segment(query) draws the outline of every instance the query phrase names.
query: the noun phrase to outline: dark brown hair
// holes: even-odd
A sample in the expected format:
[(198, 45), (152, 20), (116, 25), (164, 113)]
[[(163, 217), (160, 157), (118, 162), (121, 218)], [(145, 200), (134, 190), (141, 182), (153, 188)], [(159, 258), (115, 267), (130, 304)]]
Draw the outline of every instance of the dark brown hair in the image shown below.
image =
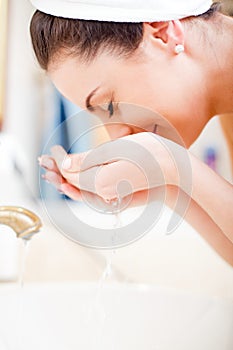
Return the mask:
[[(37, 59), (40, 65), (43, 69), (47, 70), (50, 63), (59, 59), (62, 54), (77, 56), (87, 62), (93, 59), (98, 53), (100, 49), (105, 49), (109, 52), (118, 54), (119, 55), (130, 56), (136, 51), (143, 38), (143, 23), (122, 23), (98, 21), (88, 21), (84, 20), (68, 19), (60, 17), (55, 17), (44, 13), (37, 10), (33, 15), (30, 26), (30, 30), (33, 48)], [(212, 17), (219, 9), (219, 3), (215, 3), (207, 12), (202, 15), (196, 17), (201, 18), (206, 20)]]

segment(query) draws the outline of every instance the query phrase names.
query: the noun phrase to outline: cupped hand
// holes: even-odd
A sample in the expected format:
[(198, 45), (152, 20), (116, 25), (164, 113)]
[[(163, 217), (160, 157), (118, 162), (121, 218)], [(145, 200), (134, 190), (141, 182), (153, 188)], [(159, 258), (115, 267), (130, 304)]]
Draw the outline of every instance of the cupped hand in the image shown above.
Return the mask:
[(179, 158), (181, 147), (173, 142), (150, 133), (142, 132), (105, 143), (88, 152), (77, 154), (68, 155), (61, 146), (54, 146), (51, 151), (51, 156), (42, 156), (40, 161), (42, 166), (46, 169), (45, 179), (54, 184), (56, 188), (74, 200), (83, 200), (83, 196), (87, 196), (89, 199), (101, 201), (102, 204), (107, 201), (111, 201), (119, 197), (128, 199), (130, 195), (133, 202), (145, 201), (150, 190), (166, 185), (177, 185), (178, 181), (178, 177), (176, 165), (176, 159)]

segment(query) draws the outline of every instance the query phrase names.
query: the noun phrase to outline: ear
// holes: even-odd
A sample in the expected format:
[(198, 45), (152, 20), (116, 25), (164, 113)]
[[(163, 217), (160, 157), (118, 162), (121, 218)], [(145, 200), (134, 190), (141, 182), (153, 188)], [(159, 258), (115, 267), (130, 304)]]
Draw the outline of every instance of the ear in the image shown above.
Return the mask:
[(155, 39), (160, 41), (161, 44), (165, 44), (173, 53), (176, 46), (177, 45), (184, 45), (184, 30), (181, 21), (177, 20), (172, 20), (174, 21), (162, 22), (144, 23), (144, 35), (152, 37), (151, 36)]

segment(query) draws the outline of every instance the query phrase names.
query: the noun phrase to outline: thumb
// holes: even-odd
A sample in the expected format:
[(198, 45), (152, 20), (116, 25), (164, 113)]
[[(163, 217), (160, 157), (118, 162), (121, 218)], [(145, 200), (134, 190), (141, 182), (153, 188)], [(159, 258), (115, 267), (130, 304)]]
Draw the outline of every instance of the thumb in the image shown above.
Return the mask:
[(87, 165), (84, 169), (83, 162), (87, 155), (90, 151), (87, 152), (85, 152), (77, 154), (69, 154), (67, 155), (62, 163), (62, 171), (67, 172), (78, 172), (83, 171), (88, 169)]
[(67, 154), (67, 152), (60, 146), (55, 145), (51, 149), (51, 153), (61, 173), (64, 171), (67, 172), (78, 172), (82, 170), (87, 170), (82, 168), (81, 167), (82, 163), (86, 156), (89, 152), (85, 152), (78, 154)]

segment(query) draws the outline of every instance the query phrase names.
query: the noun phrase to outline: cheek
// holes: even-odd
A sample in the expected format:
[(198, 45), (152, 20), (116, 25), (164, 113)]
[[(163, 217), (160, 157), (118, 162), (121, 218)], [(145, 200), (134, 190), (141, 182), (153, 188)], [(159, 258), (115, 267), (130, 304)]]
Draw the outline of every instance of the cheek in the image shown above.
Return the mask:
[(149, 126), (150, 127), (155, 124), (158, 119), (158, 115), (153, 111), (146, 107), (142, 104), (140, 106), (140, 102), (135, 103), (133, 102), (128, 103), (124, 102), (122, 102), (118, 104), (118, 105), (116, 114), (118, 118), (122, 123), (130, 125), (135, 127), (138, 128), (147, 130)]
[(195, 140), (197, 139), (201, 132), (203, 128), (197, 122), (197, 124), (192, 120), (186, 116), (184, 114), (183, 117), (176, 118), (173, 116), (169, 118), (158, 127), (158, 133), (159, 135), (169, 139), (185, 147), (190, 147)]
[(159, 127), (158, 130), (161, 136), (168, 138), (178, 143), (185, 143), (185, 145), (189, 145), (193, 143), (199, 135), (203, 128), (202, 121), (199, 111), (195, 105), (193, 100), (190, 101), (190, 91), (184, 92), (178, 87), (169, 85), (162, 82), (156, 91), (154, 84), (146, 90), (146, 89), (139, 95), (139, 99), (140, 104), (145, 105), (149, 109), (154, 111), (154, 118), (158, 123)]
[[(119, 92), (119, 97), (118, 101), (127, 101), (135, 107), (128, 107), (126, 102), (125, 109), (121, 114), (121, 121), (128, 123), (135, 124), (145, 129), (154, 122), (159, 124), (158, 133), (162, 136), (170, 139), (178, 143), (184, 144), (188, 146), (194, 142), (204, 127), (201, 123), (200, 110), (196, 103), (189, 85), (181, 84), (176, 74), (162, 74), (162, 72), (156, 72), (150, 67), (149, 71), (138, 70), (129, 76), (125, 73), (125, 81), (118, 82)], [(134, 81), (132, 78), (134, 75)]]

